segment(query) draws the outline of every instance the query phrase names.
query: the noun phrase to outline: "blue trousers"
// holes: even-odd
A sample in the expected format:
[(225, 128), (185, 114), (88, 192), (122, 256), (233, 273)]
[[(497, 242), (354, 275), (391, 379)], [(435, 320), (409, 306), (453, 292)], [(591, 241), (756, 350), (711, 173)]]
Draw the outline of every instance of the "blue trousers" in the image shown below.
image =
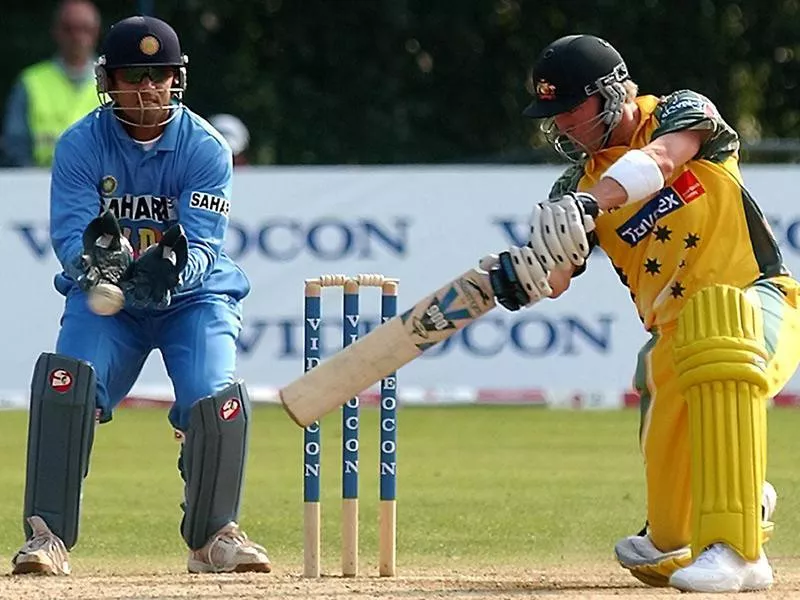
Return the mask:
[(91, 363), (96, 371), (97, 383), (97, 406), (101, 413), (101, 420), (110, 419), (113, 410), (132, 388), (150, 352), (157, 348), (160, 352), (173, 387), (175, 400), (169, 413), (169, 420), (174, 428), (184, 431), (188, 428), (190, 407), (198, 400), (217, 393), (235, 381), (236, 341), (241, 331), (242, 319), (240, 302), (224, 295), (201, 295), (182, 299), (164, 311), (141, 311), (125, 309), (113, 316), (99, 316), (89, 311), (86, 293), (73, 289), (67, 297), (55, 352)]

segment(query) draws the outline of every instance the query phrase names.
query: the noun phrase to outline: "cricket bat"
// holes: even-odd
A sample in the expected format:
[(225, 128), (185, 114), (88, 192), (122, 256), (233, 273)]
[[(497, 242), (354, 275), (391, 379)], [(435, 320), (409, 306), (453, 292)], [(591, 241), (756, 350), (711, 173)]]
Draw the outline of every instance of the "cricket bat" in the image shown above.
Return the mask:
[(333, 355), (280, 390), (280, 399), (286, 411), (298, 425), (305, 427), (342, 405), (388, 375), (419, 356), (426, 350), (451, 336), (496, 306), (489, 276), (485, 271), (474, 267), (419, 302), (410, 309), (379, 326), (352, 344)]

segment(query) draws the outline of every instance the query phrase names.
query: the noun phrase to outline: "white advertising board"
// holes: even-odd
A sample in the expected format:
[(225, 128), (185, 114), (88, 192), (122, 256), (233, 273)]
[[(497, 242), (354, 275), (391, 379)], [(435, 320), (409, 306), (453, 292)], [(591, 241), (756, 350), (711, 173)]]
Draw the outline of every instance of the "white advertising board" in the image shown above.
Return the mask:
[[(227, 252), (242, 265), (252, 282), (252, 292), (245, 302), (245, 322), (239, 345), (239, 372), (258, 397), (271, 397), (271, 391), (302, 373), (302, 327), (303, 279), (326, 273), (378, 273), (399, 278), (401, 311), (472, 265), (482, 256), (525, 241), (527, 216), (532, 203), (545, 197), (560, 168), (556, 167), (464, 167), (306, 168), (253, 168), (236, 171)], [(592, 257), (590, 266), (563, 297), (514, 314), (499, 308), (399, 372), (399, 386), (408, 400), (421, 399), (527, 398), (530, 390), (599, 392), (617, 397), (630, 386), (638, 348), (646, 339), (629, 296), (601, 252)], [(0, 205), (0, 256), (2, 260), (1, 324), (5, 342), (0, 350), (0, 395), (6, 399), (26, 396), (33, 363), (40, 352), (53, 350), (63, 300), (52, 287), (52, 277), (60, 269), (48, 242), (49, 174), (43, 170), (0, 171), (4, 200)], [(800, 187), (800, 167), (752, 166), (744, 168), (746, 181), (775, 229), (790, 269), (800, 274), (800, 209), (793, 192)], [(341, 297), (331, 291), (323, 298), (324, 346), (329, 353), (340, 345)], [(157, 353), (146, 364), (134, 394), (169, 394), (169, 386)], [(364, 290), (361, 308), (365, 327), (377, 324), (379, 306), (378, 292)], [(800, 390), (800, 378), (795, 377), (789, 387)]]

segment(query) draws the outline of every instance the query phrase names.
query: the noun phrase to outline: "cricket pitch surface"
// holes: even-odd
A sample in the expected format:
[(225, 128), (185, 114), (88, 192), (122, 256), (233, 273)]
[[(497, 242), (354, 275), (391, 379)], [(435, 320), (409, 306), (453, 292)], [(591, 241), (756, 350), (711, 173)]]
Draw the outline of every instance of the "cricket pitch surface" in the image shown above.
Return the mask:
[[(120, 574), (96, 572), (65, 577), (3, 577), (0, 581), (0, 599), (19, 600), (79, 600), (144, 599), (151, 600), (210, 599), (336, 599), (363, 600), (375, 598), (405, 600), (444, 600), (513, 599), (534, 597), (579, 598), (635, 597), (642, 598), (678, 596), (677, 590), (645, 587), (614, 564), (586, 565), (540, 569), (499, 568), (481, 573), (428, 570), (404, 571), (396, 578), (381, 578), (370, 576), (348, 579), (336, 576), (326, 576), (316, 580), (305, 579), (295, 573), (282, 572), (279, 568), (271, 574), (190, 575), (176, 572), (156, 572), (148, 574)], [(776, 585), (768, 593), (747, 593), (746, 598), (792, 598), (800, 596), (800, 559), (773, 560), (776, 577)], [(690, 598), (725, 598), (736, 594), (695, 594)]]

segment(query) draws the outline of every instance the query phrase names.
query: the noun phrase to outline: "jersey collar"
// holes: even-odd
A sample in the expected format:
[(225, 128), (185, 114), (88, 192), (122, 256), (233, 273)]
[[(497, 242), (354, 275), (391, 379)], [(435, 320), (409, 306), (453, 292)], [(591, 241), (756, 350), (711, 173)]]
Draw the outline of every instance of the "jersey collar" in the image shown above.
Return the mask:
[(184, 108), (181, 104), (173, 109), (178, 113), (167, 125), (160, 139), (154, 149), (157, 151), (175, 151), (177, 144), (177, 140), (184, 109)]

